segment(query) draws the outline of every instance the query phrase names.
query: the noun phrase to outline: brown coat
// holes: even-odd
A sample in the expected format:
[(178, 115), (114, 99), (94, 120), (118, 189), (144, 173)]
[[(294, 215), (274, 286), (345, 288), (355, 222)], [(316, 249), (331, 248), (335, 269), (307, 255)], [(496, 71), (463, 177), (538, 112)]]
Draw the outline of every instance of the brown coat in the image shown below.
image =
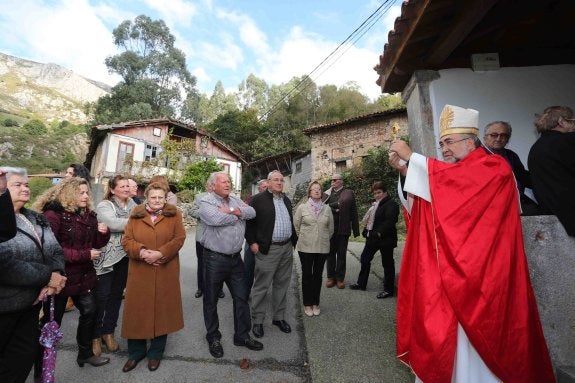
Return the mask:
[[(186, 236), (181, 212), (173, 205), (167, 203), (154, 225), (144, 205), (139, 205), (133, 210), (126, 226), (122, 244), (130, 260), (124, 306), (122, 329), (122, 337), (129, 339), (148, 339), (180, 330), (184, 327), (179, 274), (180, 274), (179, 256), (178, 252), (183, 245)], [(160, 251), (165, 258), (164, 263), (158, 266), (150, 265), (139, 258), (141, 248)]]

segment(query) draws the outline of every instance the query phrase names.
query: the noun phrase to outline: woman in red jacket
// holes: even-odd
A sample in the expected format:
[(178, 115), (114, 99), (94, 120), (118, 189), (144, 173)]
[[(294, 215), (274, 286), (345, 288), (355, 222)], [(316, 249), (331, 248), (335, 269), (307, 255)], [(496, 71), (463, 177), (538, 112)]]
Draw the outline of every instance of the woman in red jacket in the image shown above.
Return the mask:
[[(79, 348), (77, 362), (81, 368), (87, 363), (93, 366), (99, 366), (109, 363), (109, 358), (95, 356), (92, 351), (92, 335), (95, 321), (96, 305), (94, 290), (96, 283), (96, 274), (92, 261), (100, 255), (100, 248), (106, 245), (110, 237), (110, 232), (106, 224), (98, 224), (96, 213), (92, 210), (89, 184), (86, 180), (78, 177), (74, 177), (63, 180), (40, 196), (34, 205), (35, 209), (42, 211), (48, 220), (55, 235), (64, 252), (67, 281), (66, 287), (55, 298), (55, 319), (60, 325), (67, 301), (70, 296), (80, 312), (76, 337)], [(49, 312), (45, 311), (44, 318), (49, 319)]]

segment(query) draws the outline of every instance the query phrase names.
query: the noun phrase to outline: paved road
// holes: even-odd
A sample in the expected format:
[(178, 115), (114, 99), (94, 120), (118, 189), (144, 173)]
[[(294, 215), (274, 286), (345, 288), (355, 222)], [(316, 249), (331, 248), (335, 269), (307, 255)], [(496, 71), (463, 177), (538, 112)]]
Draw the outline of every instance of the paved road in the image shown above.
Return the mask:
[[(302, 314), (300, 292), (300, 272), (299, 259), (294, 255), (294, 271), (288, 299), (287, 321), (292, 325), (292, 334), (284, 334), (272, 324), (269, 312), (264, 326), (265, 335), (261, 340), (264, 345), (264, 351), (253, 351), (233, 345), (233, 327), (232, 300), (226, 287), (226, 296), (219, 304), (220, 328), (225, 355), (222, 359), (214, 359), (209, 353), (205, 335), (201, 299), (194, 298), (196, 287), (196, 265), (194, 232), (190, 230), (181, 254), (181, 279), (184, 309), (185, 329), (169, 335), (164, 360), (156, 372), (149, 372), (144, 361), (130, 373), (120, 371), (127, 358), (127, 342), (118, 336), (121, 352), (107, 355), (111, 357), (110, 364), (97, 368), (87, 365), (82, 369), (75, 364), (76, 354), (75, 333), (78, 316), (77, 310), (65, 314), (62, 326), (64, 337), (58, 346), (56, 382), (108, 382), (112, 383), (145, 382), (279, 382), (285, 383), (298, 382), (390, 382), (405, 383), (414, 381), (410, 371), (395, 359), (395, 299), (379, 300), (375, 298), (381, 283), (383, 274), (379, 254), (374, 261), (367, 292), (323, 288), (320, 316), (310, 318)], [(359, 269), (359, 255), (363, 246), (361, 243), (350, 243), (348, 257), (348, 283), (355, 282)], [(250, 363), (250, 369), (239, 369), (239, 361), (246, 357)], [(30, 376), (26, 383), (33, 383)]]

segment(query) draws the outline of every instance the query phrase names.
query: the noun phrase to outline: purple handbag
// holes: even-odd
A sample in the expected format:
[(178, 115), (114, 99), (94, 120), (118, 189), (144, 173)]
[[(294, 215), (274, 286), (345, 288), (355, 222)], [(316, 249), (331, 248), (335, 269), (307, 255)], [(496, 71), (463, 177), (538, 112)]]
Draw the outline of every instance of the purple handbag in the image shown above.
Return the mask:
[(63, 335), (58, 324), (54, 319), (54, 296), (50, 296), (50, 320), (42, 327), (39, 341), (42, 346), (44, 346), (41, 382), (44, 383), (54, 383), (55, 379), (56, 355), (56, 351), (55, 346), (63, 336)]

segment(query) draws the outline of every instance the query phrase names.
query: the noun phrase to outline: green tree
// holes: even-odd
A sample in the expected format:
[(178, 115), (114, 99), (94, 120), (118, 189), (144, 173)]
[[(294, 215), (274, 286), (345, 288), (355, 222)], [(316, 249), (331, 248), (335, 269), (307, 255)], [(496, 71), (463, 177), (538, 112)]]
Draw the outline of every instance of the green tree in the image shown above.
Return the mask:
[(32, 119), (24, 124), (23, 127), (24, 131), (31, 135), (38, 136), (44, 135), (48, 133), (48, 130), (45, 124), (45, 123), (38, 119)]
[(197, 192), (205, 190), (205, 185), (208, 178), (211, 173), (223, 170), (223, 168), (214, 158), (203, 161), (198, 161), (188, 166), (184, 172), (178, 184), (178, 188), (181, 190), (192, 190)]
[(175, 38), (162, 20), (153, 20), (147, 16), (141, 14), (132, 21), (128, 20), (121, 23), (113, 32), (114, 42), (117, 47), (124, 51), (117, 55), (106, 58), (105, 63), (109, 70), (120, 75), (123, 79), (112, 90), (111, 94), (100, 98), (95, 106), (86, 106), (86, 111), (93, 111), (92, 125), (138, 119), (161, 117), (176, 117), (182, 108), (184, 97), (182, 93), (189, 95), (197, 93), (195, 77), (187, 70), (185, 56), (182, 51), (174, 47)]
[(254, 144), (257, 140), (261, 132), (262, 126), (258, 120), (256, 110), (252, 109), (242, 111), (230, 111), (217, 117), (217, 118), (205, 127), (208, 131), (212, 132), (221, 140), (232, 147), (243, 155), (248, 160), (254, 159), (258, 153)]

